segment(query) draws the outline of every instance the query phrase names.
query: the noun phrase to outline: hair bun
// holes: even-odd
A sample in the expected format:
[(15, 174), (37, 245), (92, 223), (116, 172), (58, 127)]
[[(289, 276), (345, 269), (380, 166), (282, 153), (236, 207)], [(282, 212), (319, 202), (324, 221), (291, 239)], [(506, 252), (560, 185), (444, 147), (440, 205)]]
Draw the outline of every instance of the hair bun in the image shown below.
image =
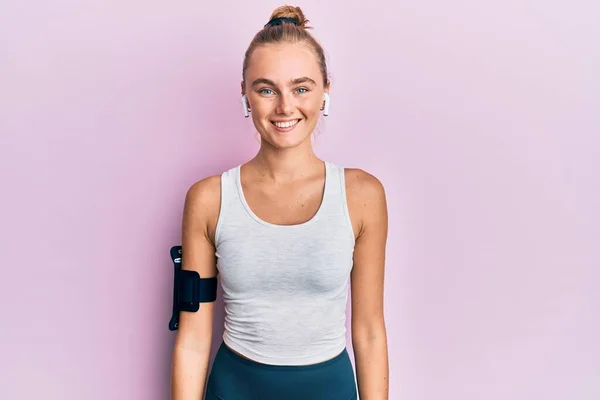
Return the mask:
[(270, 20), (277, 18), (291, 18), (296, 20), (299, 27), (306, 29), (311, 29), (307, 26), (308, 20), (305, 16), (300, 7), (297, 7), (286, 5), (279, 7), (273, 11), (271, 15)]

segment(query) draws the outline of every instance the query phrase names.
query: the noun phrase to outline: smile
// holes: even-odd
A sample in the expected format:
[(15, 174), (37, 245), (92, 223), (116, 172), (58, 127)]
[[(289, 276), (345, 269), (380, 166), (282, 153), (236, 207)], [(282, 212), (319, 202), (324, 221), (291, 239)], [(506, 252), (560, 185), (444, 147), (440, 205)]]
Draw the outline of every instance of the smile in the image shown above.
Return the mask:
[(272, 124), (281, 129), (286, 129), (290, 128), (294, 126), (301, 120), (298, 119), (294, 119), (296, 120), (284, 121), (272, 121)]

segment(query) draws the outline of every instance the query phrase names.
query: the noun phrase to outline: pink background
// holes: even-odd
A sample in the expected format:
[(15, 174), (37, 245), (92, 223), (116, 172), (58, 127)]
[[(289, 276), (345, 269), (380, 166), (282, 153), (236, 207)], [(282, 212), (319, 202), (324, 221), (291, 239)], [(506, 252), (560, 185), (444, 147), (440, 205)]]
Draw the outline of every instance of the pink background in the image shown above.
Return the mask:
[[(591, 400), (600, 398), (600, 175), (600, 7), (596, 1), (485, 1), (365, 2), (358, 5), (314, 0), (301, 3), (328, 55), (333, 82), (331, 115), (320, 127), (315, 149), (321, 157), (340, 164), (364, 168), (382, 179), (388, 193), (390, 224), (385, 300), (390, 356), (391, 400)], [(89, 1), (2, 1), (0, 5), (0, 92), (1, 264), (0, 399), (16, 399), (168, 399), (171, 350), (174, 336), (167, 328), (171, 310), (172, 267), (167, 250), (180, 241), (180, 221), (185, 191), (194, 181), (248, 160), (258, 149), (252, 125), (241, 115), (239, 85), (243, 53), (278, 1)], [(222, 313), (217, 316), (216, 341), (221, 333)]]

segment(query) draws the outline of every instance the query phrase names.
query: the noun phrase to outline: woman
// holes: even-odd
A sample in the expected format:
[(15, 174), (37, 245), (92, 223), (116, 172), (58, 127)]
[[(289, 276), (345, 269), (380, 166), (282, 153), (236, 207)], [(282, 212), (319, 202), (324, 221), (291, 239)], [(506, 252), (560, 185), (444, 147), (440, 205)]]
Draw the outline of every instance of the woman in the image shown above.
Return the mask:
[[(173, 356), (172, 395), (174, 400), (211, 399), (342, 400), (357, 399), (371, 400), (388, 398), (388, 363), (386, 331), (383, 315), (384, 256), (387, 237), (387, 208), (383, 186), (375, 177), (359, 169), (345, 169), (316, 157), (312, 147), (311, 137), (322, 111), (326, 116), (329, 106), (329, 82), (323, 49), (306, 30), (307, 21), (299, 7), (284, 6), (275, 10), (267, 24), (254, 38), (245, 55), (241, 86), (244, 116), (250, 116), (261, 138), (260, 149), (254, 158), (240, 166), (195, 183), (187, 192), (182, 226), (183, 268), (196, 271), (204, 278), (219, 276), (226, 312), (223, 339), (207, 380), (213, 325), (213, 303), (204, 303), (196, 313), (181, 313)], [(349, 279), (352, 284), (352, 340), (356, 365), (355, 376), (346, 347), (345, 312)]]

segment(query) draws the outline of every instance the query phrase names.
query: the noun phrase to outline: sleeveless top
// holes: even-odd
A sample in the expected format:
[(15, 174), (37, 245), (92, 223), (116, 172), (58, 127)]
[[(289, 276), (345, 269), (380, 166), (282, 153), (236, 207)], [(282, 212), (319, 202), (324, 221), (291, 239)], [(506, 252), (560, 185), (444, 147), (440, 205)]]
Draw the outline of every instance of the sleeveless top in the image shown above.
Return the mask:
[(223, 341), (233, 350), (254, 361), (274, 365), (302, 365), (319, 363), (334, 357), (344, 350), (346, 343), (346, 309), (349, 285), (349, 276), (352, 269), (355, 238), (347, 207), (344, 169), (325, 161), (325, 187), (320, 207), (314, 216), (306, 222), (294, 225), (276, 225), (260, 219), (250, 208), (244, 197), (240, 176), (240, 165), (221, 174), (221, 205), (215, 235), (218, 275), (222, 290), (225, 309)]

